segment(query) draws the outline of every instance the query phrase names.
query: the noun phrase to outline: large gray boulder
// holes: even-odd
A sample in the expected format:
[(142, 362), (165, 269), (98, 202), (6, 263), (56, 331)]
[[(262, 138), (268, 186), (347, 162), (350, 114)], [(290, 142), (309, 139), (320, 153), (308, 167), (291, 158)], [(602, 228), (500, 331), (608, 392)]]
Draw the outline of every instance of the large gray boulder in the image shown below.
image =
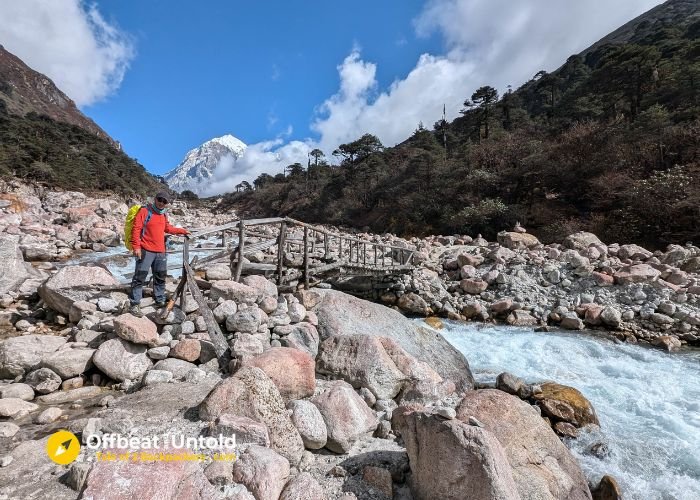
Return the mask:
[(88, 370), (92, 365), (92, 359), (95, 349), (85, 348), (65, 348), (48, 355), (44, 357), (41, 362), (41, 366), (51, 369), (64, 380), (78, 376)]
[(412, 474), (412, 492), (416, 500), (428, 500), (436, 498), (447, 500), (471, 499), (476, 500), (521, 500), (503, 447), (492, 433), (479, 427), (470, 425), (459, 420), (446, 420), (442, 417), (421, 411), (404, 412), (405, 406), (394, 412), (393, 423), (405, 442)]
[(100, 267), (78, 266), (67, 266), (60, 270), (39, 287), (38, 293), (48, 306), (56, 311), (69, 315), (73, 302), (87, 300), (95, 293), (86, 287), (93, 286), (110, 286), (119, 284), (118, 280), (108, 271)]
[(289, 460), (291, 464), (296, 466), (301, 459), (304, 449), (304, 444), (285, 407), (284, 401), (279, 391), (271, 379), (260, 368), (244, 366), (240, 369), (234, 375), (223, 380), (215, 386), (199, 406), (199, 415), (202, 420), (213, 421), (225, 414), (231, 414), (250, 418), (264, 423), (268, 426), (271, 448)]
[(114, 338), (103, 343), (96, 351), (93, 356), (93, 362), (97, 368), (114, 380), (122, 382), (126, 380), (136, 380), (141, 378), (147, 371), (153, 367), (153, 364), (146, 354), (147, 348), (142, 345), (133, 344), (120, 338)]
[(418, 323), (408, 319), (398, 312), (381, 305), (359, 299), (344, 293), (332, 290), (317, 290), (323, 299), (314, 309), (319, 323), (317, 327), (322, 340), (337, 335), (363, 334), (373, 336), (388, 337), (394, 340), (406, 351), (419, 360), (427, 363), (443, 378), (452, 380), (460, 392), (473, 388), (474, 381), (467, 361), (463, 354), (444, 339), (439, 332), (422, 326)]
[(18, 376), (22, 376), (27, 372), (38, 367), (43, 357), (56, 351), (66, 343), (67, 339), (63, 337), (44, 335), (25, 335), (27, 336), (13, 337), (8, 339), (0, 343), (0, 378), (6, 378), (10, 379)]
[(3, 234), (0, 240), (0, 296), (20, 286), (26, 279), (30, 278), (32, 274), (30, 265), (24, 262), (22, 253), (19, 247), (19, 236), (13, 235)]
[(494, 435), (504, 449), (511, 467), (516, 486), (521, 498), (584, 500), (591, 500), (591, 494), (584, 475), (574, 457), (534, 407), (516, 397), (499, 390), (489, 389), (468, 392), (457, 408), (457, 418), (466, 423), (472, 416), (483, 424), (483, 428)]

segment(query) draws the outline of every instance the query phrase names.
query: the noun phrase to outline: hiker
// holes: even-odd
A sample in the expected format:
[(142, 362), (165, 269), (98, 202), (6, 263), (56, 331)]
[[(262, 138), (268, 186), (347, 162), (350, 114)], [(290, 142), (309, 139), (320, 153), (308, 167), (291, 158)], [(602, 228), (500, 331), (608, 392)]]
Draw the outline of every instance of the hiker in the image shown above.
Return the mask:
[(129, 295), (130, 306), (129, 311), (133, 316), (143, 317), (140, 306), (144, 284), (150, 268), (153, 275), (155, 306), (159, 308), (166, 305), (165, 285), (167, 270), (167, 259), (165, 237), (166, 233), (190, 236), (190, 231), (186, 229), (175, 227), (169, 224), (165, 211), (170, 199), (170, 195), (164, 192), (159, 192), (155, 197), (154, 202), (140, 208), (133, 222), (131, 237), (132, 252), (136, 259), (136, 266)]

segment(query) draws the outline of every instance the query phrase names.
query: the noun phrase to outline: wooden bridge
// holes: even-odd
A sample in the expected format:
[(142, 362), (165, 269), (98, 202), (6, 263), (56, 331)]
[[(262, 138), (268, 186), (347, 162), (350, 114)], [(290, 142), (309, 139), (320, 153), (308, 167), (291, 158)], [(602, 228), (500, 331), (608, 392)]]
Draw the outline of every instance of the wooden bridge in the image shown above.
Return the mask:
[[(182, 263), (182, 278), (167, 305), (160, 313), (163, 319), (167, 316), (179, 298), (181, 310), (186, 310), (187, 289), (198, 305), (198, 310), (204, 319), (221, 367), (226, 371), (229, 346), (200, 288), (210, 288), (210, 283), (196, 278), (195, 270), (216, 262), (226, 262), (230, 264), (236, 282), (245, 274), (262, 274), (276, 280), (279, 287), (303, 284), (308, 289), (312, 278), (322, 278), (330, 275), (365, 276), (397, 274), (409, 272), (413, 269), (414, 250), (345, 236), (289, 218), (268, 218), (262, 219), (239, 220), (224, 225), (202, 229), (192, 234), (190, 239), (185, 239)], [(203, 258), (195, 256), (191, 261), (189, 256), (191, 239), (212, 236), (220, 237), (221, 246), (205, 248), (215, 253)]]
[[(414, 250), (360, 239), (338, 234), (323, 228), (285, 217), (241, 220), (214, 227), (204, 228), (192, 234), (192, 238), (216, 235), (220, 238), (220, 246), (206, 249), (215, 253), (196, 262), (195, 269), (217, 262), (229, 262), (236, 282), (244, 275), (261, 274), (276, 281), (279, 286), (289, 285), (295, 282), (302, 282), (307, 290), (312, 279), (322, 279), (331, 276), (369, 276), (399, 274), (409, 272), (413, 269)], [(189, 241), (185, 241), (183, 261), (189, 262)]]

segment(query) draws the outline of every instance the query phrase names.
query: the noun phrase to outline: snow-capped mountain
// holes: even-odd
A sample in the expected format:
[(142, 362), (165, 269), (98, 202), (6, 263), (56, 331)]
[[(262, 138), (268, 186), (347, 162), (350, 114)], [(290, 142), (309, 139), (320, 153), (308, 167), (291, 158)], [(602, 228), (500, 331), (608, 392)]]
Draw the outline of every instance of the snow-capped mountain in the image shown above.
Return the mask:
[(189, 151), (181, 163), (175, 168), (167, 173), (164, 177), (170, 188), (179, 192), (189, 190), (199, 195), (203, 193), (211, 181), (214, 171), (223, 157), (231, 156), (235, 162), (242, 155), (247, 145), (232, 135), (228, 134), (221, 137), (211, 139), (200, 146)]

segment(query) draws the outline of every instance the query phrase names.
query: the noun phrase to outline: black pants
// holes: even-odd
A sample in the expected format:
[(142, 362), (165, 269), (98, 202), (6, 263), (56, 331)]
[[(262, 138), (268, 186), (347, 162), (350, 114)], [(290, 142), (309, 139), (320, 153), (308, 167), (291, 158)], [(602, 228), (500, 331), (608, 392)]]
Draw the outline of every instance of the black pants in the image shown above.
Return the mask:
[(140, 303), (143, 293), (143, 286), (146, 282), (148, 276), (149, 270), (152, 270), (154, 285), (154, 297), (157, 302), (165, 302), (165, 284), (167, 272), (167, 254), (152, 252), (142, 249), (141, 252), (141, 259), (136, 259), (136, 263), (135, 272), (131, 284), (131, 289), (129, 294), (129, 298), (131, 305), (136, 305)]

